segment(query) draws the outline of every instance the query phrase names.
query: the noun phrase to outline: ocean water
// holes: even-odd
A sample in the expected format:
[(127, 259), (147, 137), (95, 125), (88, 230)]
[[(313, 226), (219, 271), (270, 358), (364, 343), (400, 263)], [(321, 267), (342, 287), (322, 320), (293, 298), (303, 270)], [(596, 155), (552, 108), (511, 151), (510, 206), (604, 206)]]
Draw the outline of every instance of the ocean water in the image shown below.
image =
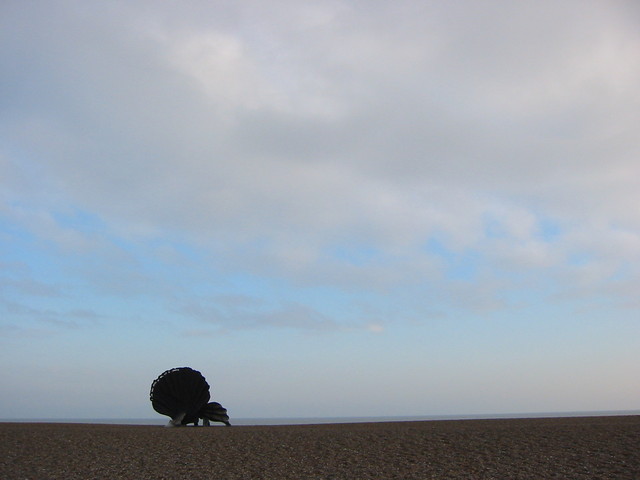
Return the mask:
[[(300, 417), (266, 418), (231, 418), (232, 425), (241, 426), (280, 425), (299, 425), (322, 424), (352, 423), (389, 422), (451, 420), (494, 419), (523, 418), (549, 418), (599, 416), (640, 415), (640, 410), (625, 410), (623, 411), (598, 411), (564, 412), (515, 413), (501, 414), (448, 415), (356, 417)], [(100, 424), (141, 425), (157, 425), (162, 426), (168, 424), (168, 418), (159, 415), (154, 417), (144, 418), (62, 418), (0, 419), (0, 422), (12, 422), (77, 423)], [(214, 425), (223, 427), (223, 424), (211, 423)]]

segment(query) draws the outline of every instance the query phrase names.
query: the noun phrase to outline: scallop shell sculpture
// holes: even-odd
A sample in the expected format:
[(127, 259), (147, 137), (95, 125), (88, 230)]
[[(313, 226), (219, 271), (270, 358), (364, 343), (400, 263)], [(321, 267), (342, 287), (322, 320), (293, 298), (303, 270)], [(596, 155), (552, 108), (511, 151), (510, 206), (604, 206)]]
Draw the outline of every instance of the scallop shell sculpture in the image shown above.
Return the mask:
[(203, 424), (207, 425), (211, 421), (224, 423), (225, 425), (230, 426), (229, 417), (227, 411), (220, 403), (216, 402), (210, 402), (201, 409), (200, 416), (203, 420)]
[(216, 402), (209, 403), (210, 397), (209, 385), (203, 375), (198, 371), (188, 367), (172, 368), (162, 373), (151, 385), (150, 398), (154, 410), (163, 415), (169, 416), (171, 419), (168, 426), (180, 426), (192, 423), (197, 425), (200, 418), (204, 420), (206, 425), (209, 420), (221, 422), (230, 425), (226, 409)]

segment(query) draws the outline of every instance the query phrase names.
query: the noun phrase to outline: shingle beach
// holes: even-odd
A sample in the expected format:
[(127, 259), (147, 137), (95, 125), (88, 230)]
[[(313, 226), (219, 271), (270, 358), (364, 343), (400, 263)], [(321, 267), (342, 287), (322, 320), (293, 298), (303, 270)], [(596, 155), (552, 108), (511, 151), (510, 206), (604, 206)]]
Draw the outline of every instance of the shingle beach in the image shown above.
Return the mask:
[(365, 479), (640, 479), (640, 416), (606, 417), (438, 421), (352, 424), (165, 428), (158, 426), (33, 423), (0, 423), (0, 479), (26, 479)]

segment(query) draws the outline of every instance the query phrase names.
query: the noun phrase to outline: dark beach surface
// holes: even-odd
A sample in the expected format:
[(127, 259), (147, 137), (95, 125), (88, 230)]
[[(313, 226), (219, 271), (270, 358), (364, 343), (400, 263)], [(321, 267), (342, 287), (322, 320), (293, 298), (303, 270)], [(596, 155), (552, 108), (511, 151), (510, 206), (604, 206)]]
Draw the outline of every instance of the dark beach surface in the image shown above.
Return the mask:
[(397, 479), (640, 479), (640, 416), (438, 421), (310, 425), (167, 428), (156, 426), (33, 423), (0, 423), (0, 478), (7, 479)]

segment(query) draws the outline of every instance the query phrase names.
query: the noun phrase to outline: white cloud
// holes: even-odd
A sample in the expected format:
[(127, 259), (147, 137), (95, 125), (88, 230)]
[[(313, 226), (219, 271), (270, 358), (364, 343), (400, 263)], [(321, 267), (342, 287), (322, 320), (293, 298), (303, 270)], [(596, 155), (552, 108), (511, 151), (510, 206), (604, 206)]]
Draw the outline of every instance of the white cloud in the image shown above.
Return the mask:
[(370, 324), (366, 326), (368, 330), (373, 333), (379, 334), (384, 332), (384, 326), (380, 324)]
[[(311, 307), (292, 302), (281, 305), (264, 305), (258, 299), (246, 297), (236, 299), (231, 305), (226, 298), (215, 298), (208, 301), (193, 302), (176, 309), (177, 313), (206, 324), (210, 324), (218, 329), (222, 333), (229, 331), (271, 327), (297, 330), (326, 331), (338, 330), (342, 328), (337, 322)], [(187, 330), (188, 335), (193, 330)], [(196, 332), (202, 332), (199, 328)]]
[[(20, 77), (4, 79), (12, 107), (2, 115), (0, 127), (10, 141), (2, 151), (4, 177), (9, 200), (32, 207), (32, 219), (24, 223), (31, 232), (72, 248), (86, 249), (96, 239), (47, 220), (51, 213), (73, 207), (99, 216), (112, 232), (135, 241), (168, 233), (225, 255), (227, 263), (260, 274), (271, 272), (301, 281), (367, 285), (408, 281), (439, 272), (437, 264), (422, 247), (434, 235), (455, 251), (480, 250), (496, 268), (522, 269), (560, 266), (575, 247), (612, 259), (633, 246), (640, 219), (636, 208), (638, 168), (638, 34), (623, 3), (591, 4), (588, 9), (569, 4), (449, 6), (403, 2), (362, 7), (340, 2), (322, 4), (294, 2), (278, 9), (248, 2), (214, 8), (189, 2), (177, 10), (144, 4), (117, 4), (94, 11), (72, 1), (61, 8), (48, 6), (45, 13), (11, 5), (2, 37), (14, 41), (17, 49), (4, 54), (3, 66), (17, 63)], [(378, 251), (385, 262), (354, 266), (326, 256), (334, 248), (361, 245)], [(580, 230), (593, 217), (621, 226), (630, 237), (620, 241), (618, 228), (608, 227), (589, 245), (579, 242)], [(539, 238), (539, 222), (552, 217), (562, 231), (562, 246)], [(501, 241), (486, 240), (486, 217), (494, 218), (506, 235)], [(622, 241), (622, 250), (606, 248)]]

